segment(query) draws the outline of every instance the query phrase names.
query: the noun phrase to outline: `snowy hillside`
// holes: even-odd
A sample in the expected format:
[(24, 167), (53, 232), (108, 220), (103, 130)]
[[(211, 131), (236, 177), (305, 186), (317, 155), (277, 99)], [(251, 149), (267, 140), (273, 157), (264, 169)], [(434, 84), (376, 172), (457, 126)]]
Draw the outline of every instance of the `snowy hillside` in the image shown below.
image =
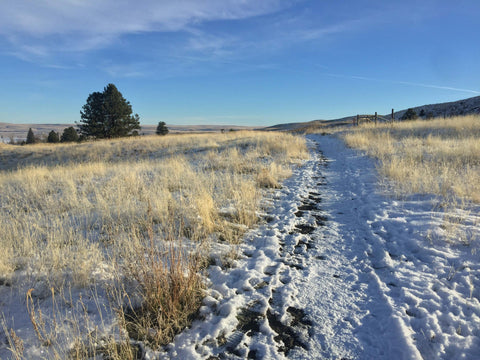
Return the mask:
[[(449, 117), (473, 114), (480, 114), (480, 96), (470, 98), (452, 102), (434, 104), (418, 106), (412, 108), (418, 115), (423, 113), (422, 117)], [(328, 120), (315, 120), (307, 122), (291, 123), (279, 124), (265, 128), (265, 130), (284, 131), (290, 131), (303, 130), (312, 127), (330, 127), (351, 125), (356, 117), (356, 113), (343, 118)], [(397, 120), (401, 118), (408, 109), (402, 109), (404, 110), (395, 111), (394, 115)], [(391, 113), (381, 116), (385, 119), (391, 119)]]
[[(433, 117), (448, 117), (465, 115), (474, 114), (480, 114), (480, 96), (470, 98), (453, 102), (441, 103), (437, 104), (425, 105), (412, 108), (419, 115), (423, 109), (424, 114)], [(395, 112), (395, 118), (400, 119), (406, 111), (406, 109), (401, 111)]]

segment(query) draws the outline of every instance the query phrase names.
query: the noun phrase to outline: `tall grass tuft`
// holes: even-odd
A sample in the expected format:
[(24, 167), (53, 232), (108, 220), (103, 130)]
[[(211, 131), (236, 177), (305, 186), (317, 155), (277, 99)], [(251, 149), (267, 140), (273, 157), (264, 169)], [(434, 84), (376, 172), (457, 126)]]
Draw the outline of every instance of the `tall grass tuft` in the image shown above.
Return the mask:
[(200, 276), (198, 263), (195, 257), (189, 254), (182, 248), (182, 244), (176, 244), (170, 243), (159, 250), (151, 237), (149, 243), (137, 248), (137, 262), (129, 264), (125, 273), (134, 279), (138, 287), (141, 303), (136, 305), (129, 302), (118, 308), (119, 312), (130, 337), (137, 340), (145, 341), (154, 348), (167, 344), (172, 341), (174, 336), (185, 328), (194, 317), (200, 307), (204, 285)]

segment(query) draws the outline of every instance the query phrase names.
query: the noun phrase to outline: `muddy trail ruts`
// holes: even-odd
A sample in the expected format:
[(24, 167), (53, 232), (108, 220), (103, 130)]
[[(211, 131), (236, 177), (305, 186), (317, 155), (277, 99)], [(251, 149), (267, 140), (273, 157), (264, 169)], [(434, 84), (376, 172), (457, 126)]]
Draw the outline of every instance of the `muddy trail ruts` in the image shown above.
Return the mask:
[[(277, 233), (278, 249), (276, 254), (272, 254), (275, 259), (274, 264), (264, 269), (264, 278), (257, 284), (255, 289), (258, 294), (244, 307), (237, 313), (238, 324), (230, 336), (216, 340), (219, 347), (217, 354), (208, 359), (224, 359), (239, 358), (260, 359), (264, 356), (256, 350), (249, 347), (255, 337), (259, 337), (262, 332), (272, 331), (277, 351), (287, 357), (290, 351), (295, 348), (301, 348), (308, 352), (308, 341), (312, 334), (312, 323), (304, 309), (300, 306), (292, 306), (295, 294), (292, 290), (291, 280), (298, 277), (294, 272), (309, 271), (306, 267), (307, 259), (311, 256), (309, 250), (314, 249), (321, 236), (322, 227), (326, 225), (328, 218), (321, 209), (322, 197), (322, 189), (326, 184), (325, 178), (322, 174), (322, 168), (327, 167), (327, 161), (320, 152), (318, 156), (318, 160), (313, 167), (313, 175), (309, 181), (309, 191), (296, 206), (296, 211), (291, 214), (290, 229), (282, 229)], [(315, 261), (326, 260), (325, 256), (316, 256)], [(249, 257), (253, 255), (247, 252), (245, 256)]]

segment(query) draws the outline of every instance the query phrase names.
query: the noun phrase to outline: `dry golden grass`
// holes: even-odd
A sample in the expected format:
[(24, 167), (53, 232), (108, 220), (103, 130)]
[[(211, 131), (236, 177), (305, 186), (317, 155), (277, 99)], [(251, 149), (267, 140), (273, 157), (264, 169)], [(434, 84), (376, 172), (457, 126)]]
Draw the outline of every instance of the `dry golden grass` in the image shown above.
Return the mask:
[(392, 124), (372, 125), (363, 125), (344, 134), (344, 139), (349, 146), (363, 150), (368, 154), (379, 159), (379, 169), (382, 174), (393, 180), (400, 192), (405, 193), (430, 193), (440, 195), (448, 202), (469, 201), (480, 202), (480, 116), (468, 116), (445, 119), (406, 121)]
[[(228, 207), (235, 208), (235, 222), (248, 226), (253, 225), (259, 194), (256, 178), (261, 174), (270, 177), (275, 183), (288, 176), (288, 167), (292, 159), (299, 159), (306, 156), (305, 145), (298, 138), (285, 134), (247, 133), (219, 135), (190, 135), (159, 138), (155, 137), (108, 141), (74, 145), (6, 146), (7, 157), (14, 157), (29, 147), (32, 160), (45, 156), (49, 159), (64, 159), (50, 165), (32, 165), (0, 173), (0, 200), (2, 207), (0, 218), (0, 237), (5, 256), (0, 256), (0, 270), (5, 274), (19, 267), (42, 273), (49, 269), (72, 268), (81, 282), (88, 281), (85, 276), (102, 256), (101, 244), (111, 242), (114, 237), (135, 227), (144, 227), (149, 210), (159, 233), (185, 235), (194, 240), (203, 240), (224, 225), (217, 209)], [(66, 253), (75, 248), (74, 260)], [(106, 160), (99, 160), (100, 154), (105, 154)], [(117, 148), (106, 155), (107, 149)]]
[(118, 303), (116, 309), (130, 337), (134, 339), (147, 342), (151, 346), (155, 348), (161, 345), (165, 345), (172, 341), (175, 335), (187, 326), (200, 307), (204, 286), (199, 271), (198, 257), (194, 254), (190, 254), (178, 244), (164, 244), (161, 249), (154, 243), (153, 234), (152, 232), (149, 239), (136, 243), (141, 245), (136, 248), (136, 262), (125, 263), (126, 273), (130, 274), (138, 285), (141, 298), (141, 305), (134, 306), (130, 304)]
[(188, 154), (192, 152), (203, 152), (220, 148), (243, 146), (255, 146), (260, 151), (275, 151), (278, 155), (278, 147), (283, 143), (289, 148), (281, 150), (288, 156), (292, 156), (294, 152), (303, 151), (300, 139), (286, 134), (272, 133), (260, 135), (261, 132), (235, 131), (222, 134), (199, 134), (171, 135), (159, 138), (155, 135), (138, 138), (134, 137), (108, 140), (103, 140), (78, 144), (74, 143), (58, 144), (54, 145), (41, 143), (25, 146), (13, 146), (0, 143), (0, 170), (9, 170), (21, 168), (31, 165), (36, 166), (45, 165), (49, 166), (98, 162), (104, 163), (145, 160), (177, 155), (183, 153)]
[[(144, 334), (155, 345), (170, 341), (173, 335), (185, 326), (198, 304), (202, 286), (198, 273), (202, 261), (197, 254), (206, 254), (213, 241), (237, 242), (244, 230), (255, 224), (262, 187), (277, 187), (290, 173), (290, 166), (308, 156), (304, 139), (286, 134), (254, 132), (234, 132), (225, 134), (182, 135), (161, 137), (155, 136), (76, 144), (18, 146), (0, 145), (0, 277), (9, 278), (14, 287), (29, 286), (44, 280), (57, 294), (72, 286), (83, 287), (97, 281), (100, 273), (103, 281), (114, 279), (118, 301), (112, 301), (112, 307), (122, 314), (125, 326), (133, 321), (124, 311), (140, 311), (135, 332), (142, 334), (142, 329), (154, 325), (158, 328), (154, 336)], [(154, 318), (146, 309), (155, 307), (160, 302), (167, 310), (162, 319)], [(142, 298), (143, 305), (127, 307), (122, 301), (135, 296)], [(136, 282), (135, 294), (121, 284)]]

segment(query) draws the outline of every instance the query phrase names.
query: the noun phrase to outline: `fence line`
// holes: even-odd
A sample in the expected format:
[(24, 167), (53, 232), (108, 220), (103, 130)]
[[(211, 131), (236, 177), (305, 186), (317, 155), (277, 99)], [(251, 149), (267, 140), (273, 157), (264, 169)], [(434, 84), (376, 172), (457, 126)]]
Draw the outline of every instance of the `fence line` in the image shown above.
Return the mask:
[(395, 121), (394, 114), (394, 109), (392, 109), (391, 116), (390, 120), (386, 118), (377, 114), (377, 112), (376, 111), (374, 115), (366, 114), (362, 114), (364, 115), (357, 114), (357, 116), (353, 118), (353, 124), (354, 126), (358, 126), (361, 120), (367, 121), (370, 122), (374, 121), (375, 125), (376, 125), (378, 120), (382, 120), (386, 122), (390, 121), (394, 122)]

